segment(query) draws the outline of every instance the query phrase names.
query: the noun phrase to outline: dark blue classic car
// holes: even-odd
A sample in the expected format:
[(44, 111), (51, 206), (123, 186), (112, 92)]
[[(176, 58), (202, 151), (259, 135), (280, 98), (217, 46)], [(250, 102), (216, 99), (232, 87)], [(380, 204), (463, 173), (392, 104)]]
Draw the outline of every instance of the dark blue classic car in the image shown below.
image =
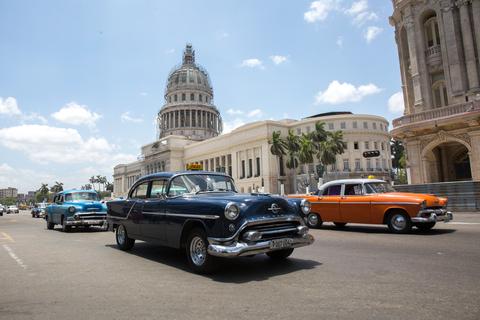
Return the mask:
[(293, 249), (311, 244), (314, 240), (304, 223), (304, 218), (310, 211), (310, 203), (302, 199), (288, 199), (267, 194), (238, 194), (233, 181), (228, 175), (212, 172), (157, 173), (143, 177), (136, 181), (130, 190), (127, 199), (108, 202), (108, 224), (111, 231), (116, 231), (116, 242), (121, 250), (131, 250), (136, 239), (185, 250), (189, 264), (195, 272), (203, 273), (211, 271), (214, 266), (216, 257), (252, 256), (263, 253), (274, 259), (285, 259), (292, 253)]
[(54, 229), (55, 224), (60, 224), (64, 232), (69, 232), (72, 226), (79, 227), (102, 226), (106, 226), (106, 221), (107, 209), (105, 204), (101, 202), (98, 193), (92, 190), (68, 190), (57, 193), (54, 198), (53, 203), (46, 208), (46, 213), (47, 229)]

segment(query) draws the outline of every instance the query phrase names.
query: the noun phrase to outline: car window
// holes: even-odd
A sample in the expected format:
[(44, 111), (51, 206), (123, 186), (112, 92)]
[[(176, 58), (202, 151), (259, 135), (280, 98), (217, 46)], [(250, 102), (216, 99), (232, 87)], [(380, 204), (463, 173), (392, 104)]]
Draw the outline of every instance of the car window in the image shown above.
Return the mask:
[(161, 195), (165, 195), (166, 189), (167, 180), (156, 180), (152, 182), (151, 190), (150, 194), (150, 198), (160, 198), (163, 196)]
[(341, 185), (331, 185), (333, 186), (329, 186), (324, 192), (323, 195), (325, 196), (329, 196), (340, 195), (341, 191)]
[(362, 184), (346, 184), (345, 187), (344, 195), (363, 195), (363, 191)]
[(169, 189), (168, 196), (179, 196), (184, 194), (185, 193), (189, 193), (189, 189), (187, 187), (183, 178), (183, 176), (179, 176), (179, 177), (174, 178), (171, 184)]
[(147, 196), (148, 185), (148, 181), (137, 186), (133, 191), (131, 195), (132, 198), (143, 199), (145, 199)]

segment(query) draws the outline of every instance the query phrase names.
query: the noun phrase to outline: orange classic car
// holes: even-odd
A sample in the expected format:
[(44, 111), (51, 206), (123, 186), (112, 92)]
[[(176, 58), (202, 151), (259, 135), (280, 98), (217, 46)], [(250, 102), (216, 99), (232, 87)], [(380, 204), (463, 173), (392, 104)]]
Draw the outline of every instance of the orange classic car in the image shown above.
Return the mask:
[(375, 224), (386, 224), (392, 233), (408, 233), (414, 226), (423, 231), (433, 228), (437, 221), (449, 222), (454, 216), (446, 208), (448, 200), (434, 195), (396, 192), (390, 184), (382, 180), (372, 179), (348, 179), (333, 181), (323, 184), (317, 192), (307, 195), (288, 195), (288, 197), (307, 199), (311, 204), (311, 211), (306, 218), (307, 225), (313, 228), (321, 226), (323, 222), (332, 222), (338, 227), (343, 227), (348, 223)]

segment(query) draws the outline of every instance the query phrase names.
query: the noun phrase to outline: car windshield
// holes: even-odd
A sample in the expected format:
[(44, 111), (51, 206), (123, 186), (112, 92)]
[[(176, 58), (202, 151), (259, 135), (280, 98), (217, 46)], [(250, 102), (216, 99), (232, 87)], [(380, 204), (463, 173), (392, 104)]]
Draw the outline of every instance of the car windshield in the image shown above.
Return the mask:
[(91, 192), (80, 192), (76, 193), (71, 193), (65, 194), (65, 200), (66, 202), (71, 201), (85, 200), (90, 201), (99, 201), (99, 199), (98, 194)]
[(172, 180), (168, 194), (170, 196), (179, 196), (185, 194), (194, 194), (210, 192), (236, 192), (236, 190), (233, 181), (230, 177), (221, 175), (197, 174), (189, 174), (185, 175), (181, 175), (176, 177)]
[(365, 183), (365, 187), (366, 191), (367, 194), (380, 193), (395, 192), (395, 189), (389, 184), (385, 182), (375, 182), (371, 183)]

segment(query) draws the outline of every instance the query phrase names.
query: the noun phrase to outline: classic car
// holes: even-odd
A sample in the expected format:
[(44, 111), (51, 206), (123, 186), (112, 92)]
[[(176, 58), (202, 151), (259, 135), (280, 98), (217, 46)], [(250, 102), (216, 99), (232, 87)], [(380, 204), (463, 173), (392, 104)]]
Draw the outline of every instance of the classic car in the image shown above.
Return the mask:
[(6, 212), (7, 214), (16, 213), (18, 214), (19, 212), (19, 210), (17, 206), (13, 205), (8, 205), (10, 206), (7, 206)]
[(105, 204), (101, 202), (98, 194), (96, 191), (88, 190), (68, 190), (57, 193), (55, 196), (52, 204), (46, 207), (46, 215), (47, 229), (52, 230), (56, 224), (62, 225), (62, 231), (67, 232), (71, 230), (71, 227), (80, 227), (101, 226), (106, 227), (106, 221), (107, 209)]
[(199, 273), (211, 272), (216, 266), (215, 260), (219, 257), (251, 256), (264, 253), (274, 259), (281, 260), (291, 255), (294, 249), (311, 244), (314, 240), (304, 223), (304, 217), (309, 213), (310, 205), (305, 199), (289, 199), (282, 197), (259, 193), (245, 194), (238, 194), (231, 176), (222, 173), (199, 171), (187, 171), (174, 173), (163, 172), (142, 177), (133, 184), (126, 199), (112, 201), (107, 204), (109, 229), (115, 232), (117, 245), (122, 250), (131, 250), (136, 239), (161, 245), (185, 250), (188, 262), (193, 271)]
[(322, 185), (317, 192), (307, 195), (288, 195), (289, 198), (301, 198), (310, 201), (312, 208), (306, 219), (307, 225), (313, 228), (321, 226), (323, 222), (332, 222), (338, 227), (343, 227), (348, 223), (375, 224), (386, 224), (392, 233), (408, 233), (413, 226), (423, 231), (431, 230), (438, 221), (449, 222), (453, 217), (452, 213), (447, 210), (447, 198), (438, 197), (434, 195), (398, 192), (388, 183), (382, 180), (374, 179), (347, 179), (328, 182)]
[(1, 203), (0, 206), (0, 216), (3, 216), (3, 213), (6, 213), (6, 209)]
[(34, 205), (31, 211), (32, 218), (44, 218), (46, 214), (46, 208), (48, 205), (48, 203), (39, 203)]

